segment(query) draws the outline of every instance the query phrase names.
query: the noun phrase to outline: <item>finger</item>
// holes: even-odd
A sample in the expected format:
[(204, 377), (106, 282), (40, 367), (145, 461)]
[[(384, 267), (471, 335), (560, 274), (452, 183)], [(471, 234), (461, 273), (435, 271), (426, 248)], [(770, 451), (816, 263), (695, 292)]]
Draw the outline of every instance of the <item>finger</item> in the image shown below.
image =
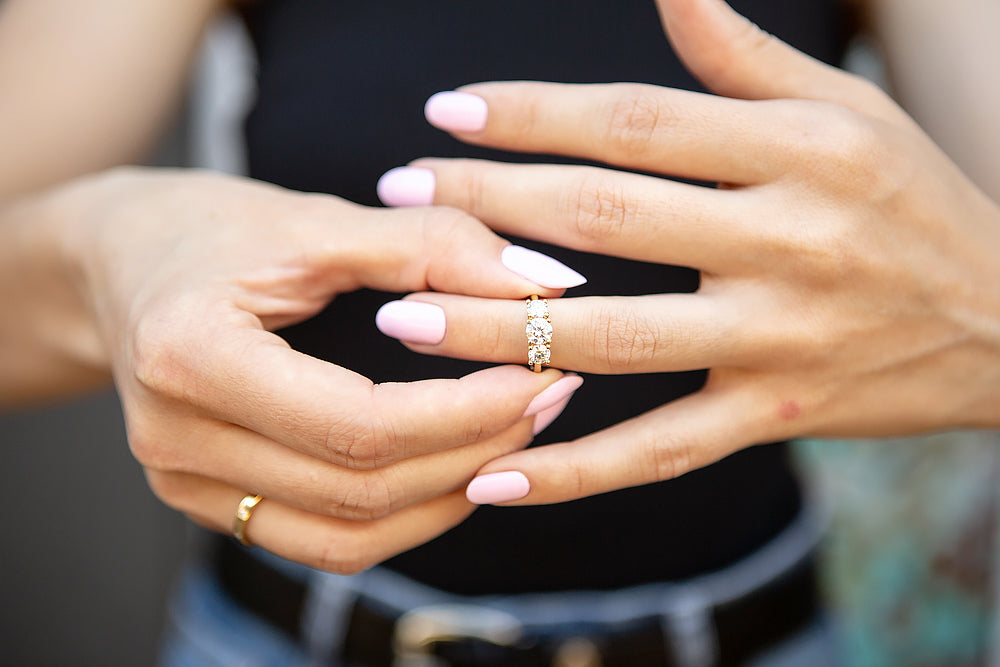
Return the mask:
[(609, 491), (673, 478), (709, 464), (737, 450), (755, 443), (770, 441), (759, 400), (745, 391), (734, 389), (712, 391), (707, 389), (610, 428), (574, 441), (525, 450), (495, 460), (484, 466), (466, 492), (470, 499), (478, 503), (544, 504), (567, 501)]
[[(548, 301), (551, 326), (551, 365), (556, 368), (594, 373), (632, 373), (686, 371), (733, 364), (754, 351), (756, 343), (745, 335), (739, 320), (740, 307), (722, 307), (721, 297), (686, 294), (667, 294), (651, 296), (566, 298)], [(446, 337), (437, 345), (415, 344), (404, 340), (411, 349), (426, 354), (504, 363), (526, 363), (528, 347), (526, 306), (524, 301), (493, 300), (432, 293), (409, 295), (405, 302), (443, 310), (448, 321)]]
[(812, 58), (770, 35), (734, 11), (722, 0), (657, 0), (663, 24), (674, 48), (691, 72), (713, 91), (725, 96), (748, 99), (774, 99), (785, 98), (808, 99), (830, 102), (885, 120), (911, 122), (902, 110), (886, 95), (872, 83)]
[(201, 446), (193, 448), (171, 448), (177, 453), (172, 461), (153, 461), (141, 450), (137, 453), (145, 466), (166, 466), (174, 472), (186, 472), (219, 480), (237, 488), (252, 489), (257, 493), (286, 505), (314, 513), (356, 520), (375, 519), (464, 487), (478, 469), (488, 461), (526, 446), (532, 439), (533, 419), (528, 418), (494, 437), (456, 449), (412, 458), (376, 470), (350, 470), (307, 456), (240, 427), (204, 419), (188, 420), (186, 432), (173, 429), (169, 435), (181, 441), (197, 439)]
[[(398, 292), (428, 289), (481, 296), (515, 298), (535, 293), (556, 296), (564, 289), (582, 284), (587, 280), (583, 276), (555, 260), (539, 253), (510, 252), (511, 244), (498, 236), (473, 217), (454, 209), (421, 207), (398, 211), (358, 207), (352, 216), (350, 233), (332, 234), (322, 221), (317, 229), (307, 229), (303, 243), (316, 245), (313, 249), (330, 268), (332, 274), (350, 276), (351, 282), (334, 284), (338, 292), (363, 287)], [(344, 216), (338, 208), (338, 220)]]
[[(250, 542), (282, 557), (319, 569), (340, 574), (354, 574), (436, 537), (464, 520), (474, 509), (461, 492), (455, 492), (373, 521), (354, 521), (319, 515), (290, 507), (265, 497), (256, 507), (246, 525), (245, 535)], [(232, 522), (239, 502), (248, 492), (207, 478), (177, 473), (146, 472), (151, 488), (167, 504), (185, 513), (198, 523), (224, 534), (232, 534)]]
[(591, 167), (507, 164), (476, 160), (423, 159), (415, 162), (411, 170), (432, 170), (435, 180), (435, 202), (469, 211), (498, 231), (584, 251), (650, 262), (688, 266), (712, 273), (733, 273), (742, 264), (758, 259), (754, 249), (774, 243), (782, 229), (779, 224), (761, 226), (759, 220), (768, 216), (757, 192), (748, 190), (719, 190), (677, 183), (657, 178)]
[[(171, 323), (189, 334), (185, 345), (155, 327), (138, 337), (147, 339), (134, 362), (140, 384), (157, 396), (199, 408), (209, 416), (244, 427), (315, 458), (354, 468), (382, 467), (399, 460), (463, 445), (496, 435), (522, 419), (531, 401), (562, 376), (557, 372), (536, 374), (523, 367), (490, 368), (461, 378), (374, 385), (370, 380), (350, 371), (294, 351), (280, 338), (262, 330), (240, 325), (239, 319), (250, 315), (234, 310), (227, 322), (222, 314), (206, 323), (202, 314), (197, 321)], [(130, 424), (130, 437), (142, 438), (144, 433), (155, 435), (155, 413), (147, 420)], [(132, 410), (140, 417), (150, 411)]]
[[(427, 115), (429, 122), (467, 142), (515, 151), (574, 156), (645, 171), (716, 182), (752, 184), (768, 181), (782, 173), (784, 153), (793, 146), (781, 124), (788, 111), (772, 104), (727, 99), (699, 93), (642, 84), (594, 84), (584, 85), (526, 82), (499, 82), (468, 85), (455, 92), (441, 93), (428, 100)], [(459, 106), (475, 99), (488, 110), (481, 127), (469, 132), (453, 115), (440, 112), (441, 107)]]

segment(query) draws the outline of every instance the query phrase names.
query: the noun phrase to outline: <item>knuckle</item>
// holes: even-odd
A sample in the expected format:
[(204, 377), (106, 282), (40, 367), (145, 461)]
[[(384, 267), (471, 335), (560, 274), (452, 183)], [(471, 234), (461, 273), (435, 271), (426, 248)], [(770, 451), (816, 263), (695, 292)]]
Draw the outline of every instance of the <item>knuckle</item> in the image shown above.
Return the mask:
[(331, 534), (324, 541), (323, 546), (316, 558), (315, 567), (328, 572), (344, 575), (352, 575), (360, 573), (376, 564), (376, 559), (369, 554), (369, 550), (357, 532), (352, 532), (347, 535)]
[[(421, 238), (429, 255), (445, 255), (464, 252), (476, 229), (482, 227), (482, 223), (472, 216), (478, 215), (481, 199), (470, 199), (466, 201), (456, 202), (457, 206), (468, 211), (468, 213), (458, 208), (439, 206), (426, 209), (420, 223), (422, 231)], [(477, 183), (481, 182), (480, 177), (471, 177)], [(479, 187), (477, 184), (469, 187)]]
[(626, 299), (620, 299), (599, 308), (593, 319), (593, 326), (589, 329), (594, 337), (592, 349), (604, 351), (604, 362), (609, 371), (625, 371), (639, 369), (655, 359), (660, 345), (658, 328), (633, 305)]
[(161, 472), (154, 470), (147, 470), (146, 475), (148, 485), (153, 494), (163, 503), (169, 507), (181, 511), (186, 511), (186, 499), (190, 497), (191, 486), (190, 478), (185, 475)]
[(390, 485), (381, 471), (365, 471), (356, 475), (354, 480), (343, 488), (338, 490), (339, 495), (334, 502), (334, 506), (330, 514), (356, 520), (374, 520), (388, 515), (395, 509)]
[[(457, 181), (454, 194), (455, 200), (454, 205), (476, 217), (480, 216), (485, 199), (486, 177), (482, 165), (476, 164), (471, 161), (462, 161), (452, 170)], [(451, 225), (454, 226), (456, 216), (455, 211), (451, 211)], [(442, 209), (446, 213), (449, 209)]]
[(693, 466), (692, 456), (690, 443), (665, 436), (659, 439), (649, 447), (649, 464), (655, 475), (656, 480), (664, 480), (676, 478), (691, 470)]
[(878, 182), (886, 171), (887, 145), (880, 125), (871, 119), (845, 107), (821, 102), (799, 102), (796, 123), (799, 130), (798, 135), (802, 161), (807, 169), (824, 175), (834, 183), (842, 183), (852, 187), (865, 186)]
[(866, 257), (859, 250), (854, 225), (849, 221), (832, 216), (823, 220), (821, 224), (810, 225), (797, 231), (793, 241), (785, 249), (787, 268), (802, 280), (807, 280), (821, 287), (830, 287), (843, 284), (843, 280), (855, 280), (867, 270), (866, 266), (876, 258)]
[(515, 87), (516, 113), (504, 114), (505, 133), (515, 142), (530, 142), (537, 140), (537, 136), (547, 109), (547, 99), (542, 88), (533, 83), (522, 83)]
[(222, 338), (221, 331), (232, 323), (216, 319), (206, 322), (205, 313), (218, 305), (218, 296), (212, 297), (205, 293), (195, 291), (174, 296), (147, 309), (129, 325), (129, 357), (131, 377), (138, 385), (151, 392), (175, 400), (198, 403), (206, 387), (211, 385), (212, 371), (204, 362), (217, 354), (217, 350), (207, 348), (220, 340), (236, 345), (231, 335)]
[(855, 172), (872, 162), (871, 157), (880, 144), (875, 126), (861, 115), (843, 108), (835, 108), (829, 114), (828, 132), (825, 138), (824, 155), (827, 160), (832, 160), (833, 166), (842, 169)]
[(177, 347), (169, 334), (169, 329), (157, 320), (144, 319), (134, 327), (131, 343), (132, 376), (139, 385), (155, 393), (175, 398), (182, 398), (189, 375), (187, 366), (181, 359)]
[(609, 173), (587, 169), (581, 177), (573, 190), (576, 195), (573, 203), (576, 231), (579, 237), (591, 244), (597, 245), (619, 238), (631, 220), (637, 217), (637, 202), (627, 197), (621, 184)]
[(375, 431), (371, 424), (362, 418), (356, 418), (345, 421), (341, 419), (330, 424), (325, 440), (325, 447), (328, 459), (349, 469), (366, 470), (374, 468), (378, 457), (378, 447), (376, 443)]
[(406, 435), (397, 432), (397, 427), (389, 412), (378, 407), (383, 401), (382, 397), (385, 392), (383, 385), (374, 385), (370, 409), (362, 411), (346, 419), (332, 423), (326, 437), (326, 448), (332, 460), (350, 469), (363, 470), (370, 470), (387, 465), (406, 455), (406, 449), (409, 443)]
[(659, 99), (652, 91), (651, 87), (638, 84), (619, 84), (618, 94), (608, 110), (608, 144), (612, 152), (620, 156), (633, 158), (647, 153), (651, 142), (664, 123), (664, 110)]
[(130, 418), (128, 428), (128, 443), (133, 456), (144, 468), (160, 471), (183, 471), (187, 469), (180, 449), (174, 446), (155, 429), (143, 423)]

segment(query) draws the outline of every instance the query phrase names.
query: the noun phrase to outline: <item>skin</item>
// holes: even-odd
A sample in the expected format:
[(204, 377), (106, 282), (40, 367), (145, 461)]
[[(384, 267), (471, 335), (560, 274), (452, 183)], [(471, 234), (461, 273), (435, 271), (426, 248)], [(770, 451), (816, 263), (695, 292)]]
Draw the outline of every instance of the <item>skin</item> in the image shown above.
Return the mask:
[[(703, 283), (696, 294), (567, 299), (549, 302), (558, 343), (553, 344), (553, 367), (613, 374), (711, 369), (703, 391), (580, 440), (510, 454), (485, 465), (480, 474), (519, 470), (532, 488), (516, 505), (558, 502), (680, 475), (756, 443), (802, 436), (885, 436), (960, 427), (1000, 427), (1000, 208), (962, 172), (901, 108), (873, 84), (809, 59), (755, 27), (718, 0), (661, 0), (658, 7), (677, 53), (716, 96), (631, 84), (581, 86), (537, 83), (481, 83), (461, 89), (486, 100), (489, 111), (484, 131), (455, 135), (468, 143), (536, 153), (569, 155), (648, 172), (722, 183), (711, 189), (602, 168), (503, 164), (465, 160), (422, 160), (413, 165), (435, 172), (435, 203), (461, 208), (504, 232), (588, 251), (700, 269)], [(439, 304), (446, 312), (449, 333), (438, 346), (411, 345), (417, 352), (516, 362), (524, 356), (524, 333), (510, 324), (523, 318), (523, 304), (420, 293), (409, 298)], [(943, 94), (899, 73), (915, 106), (929, 117), (942, 114)], [(931, 4), (919, 3), (920, 18), (906, 15), (909, 4), (889, 2), (876, 8), (878, 23), (931, 21)], [(980, 123), (977, 151), (997, 159), (997, 131)], [(959, 46), (965, 19), (951, 23), (943, 43)], [(905, 54), (916, 49), (902, 32), (894, 32), (889, 43)], [(963, 15), (983, 18), (973, 10), (997, 11), (970, 0)], [(996, 171), (983, 170), (981, 181), (996, 193)], [(507, 331), (501, 343), (484, 346), (489, 331)], [(958, 86), (976, 120), (971, 89)], [(972, 149), (951, 131), (956, 152)], [(974, 53), (993, 47), (996, 41), (989, 38)], [(945, 56), (948, 72), (963, 71)], [(981, 89), (991, 79), (971, 77)]]
[[(0, 138), (6, 150), (0, 185), (0, 393), (7, 406), (68, 395), (115, 380), (125, 408), (131, 445), (158, 496), (196, 521), (227, 534), (238, 500), (250, 489), (266, 496), (247, 527), (249, 539), (280, 555), (331, 571), (352, 573), (440, 534), (473, 510), (459, 490), (477, 471), (522, 470), (533, 484), (526, 502), (551, 502), (681, 474), (753, 442), (804, 432), (892, 432), (988, 422), (997, 412), (997, 210), (895, 105), (872, 87), (804, 60), (744, 25), (712, 0), (661, 1), (671, 37), (694, 71), (724, 96), (762, 100), (752, 103), (649, 88), (488, 85), (471, 88), (490, 102), (490, 126), (470, 142), (594, 157), (612, 164), (723, 181), (727, 190), (704, 190), (606, 171), (446, 162), (424, 163), (438, 174), (438, 201), (482, 216), (500, 230), (519, 231), (520, 210), (549, 210), (561, 244), (696, 266), (706, 278), (699, 294), (650, 296), (648, 302), (553, 300), (556, 366), (608, 372), (713, 367), (709, 388), (694, 396), (587, 439), (503, 458), (531, 440), (531, 420), (520, 418), (530, 400), (561, 376), (506, 366), (456, 381), (375, 386), (355, 373), (296, 354), (269, 330), (309, 318), (340, 292), (364, 286), (507, 299), (560, 295), (509, 273), (497, 261), (503, 243), (472, 217), (452, 209), (368, 210), (331, 197), (301, 195), (240, 178), (110, 167), (134, 160), (154, 139), (173, 105), (200, 34), (218, 6), (206, 0), (91, 0), (8, 0), (0, 6), (0, 90), (13, 91), (0, 106)], [(440, 297), (449, 317), (449, 336), (430, 353), (481, 357), (474, 327), (453, 310), (457, 297)], [(523, 362), (523, 334), (501, 344), (496, 355)], [(549, 109), (566, 108), (574, 127), (545, 125)], [(456, 238), (463, 253), (435, 253), (438, 239)], [(530, 180), (519, 196), (494, 194)], [(454, 422), (441, 422), (439, 406), (451, 405)], [(484, 187), (482, 201), (469, 196), (471, 182)], [(509, 321), (523, 321), (523, 303)]]
[(12, 0), (0, 12), (0, 89), (12, 91), (0, 112), (0, 131), (7, 148), (0, 183), (0, 366), (0, 403), (11, 406), (52, 399), (115, 382), (125, 412), (130, 446), (157, 497), (199, 523), (228, 534), (237, 504), (247, 492), (265, 496), (246, 529), (250, 541), (290, 559), (339, 573), (353, 573), (443, 533), (475, 509), (460, 492), (483, 463), (530, 443), (534, 418), (522, 417), (532, 399), (563, 376), (558, 370), (535, 375), (521, 365), (494, 368), (459, 379), (378, 385), (346, 369), (297, 353), (271, 331), (312, 317), (340, 293), (366, 287), (391, 291), (426, 290), (517, 298), (536, 292), (557, 297), (562, 291), (543, 288), (505, 269), (499, 255), (507, 244), (478, 221), (453, 209), (397, 211), (361, 207), (334, 197), (296, 193), (254, 181), (191, 171), (107, 167), (131, 159), (155, 136), (174, 99), (198, 36), (217, 7), (207, 2), (95, 0), (85, 6), (66, 0)]

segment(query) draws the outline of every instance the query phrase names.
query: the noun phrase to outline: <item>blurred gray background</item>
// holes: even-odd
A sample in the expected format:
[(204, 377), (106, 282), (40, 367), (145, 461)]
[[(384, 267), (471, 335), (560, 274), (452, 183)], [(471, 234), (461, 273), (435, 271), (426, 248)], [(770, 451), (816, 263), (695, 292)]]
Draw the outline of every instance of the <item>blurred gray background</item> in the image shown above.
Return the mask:
[(0, 553), (0, 664), (13, 666), (46, 665), (151, 665), (163, 614), (165, 593), (182, 554), (185, 538), (184, 520), (156, 500), (146, 486), (140, 467), (129, 454), (116, 395), (108, 392), (54, 408), (0, 417), (0, 446), (4, 462), (0, 470), (0, 503), (3, 519)]

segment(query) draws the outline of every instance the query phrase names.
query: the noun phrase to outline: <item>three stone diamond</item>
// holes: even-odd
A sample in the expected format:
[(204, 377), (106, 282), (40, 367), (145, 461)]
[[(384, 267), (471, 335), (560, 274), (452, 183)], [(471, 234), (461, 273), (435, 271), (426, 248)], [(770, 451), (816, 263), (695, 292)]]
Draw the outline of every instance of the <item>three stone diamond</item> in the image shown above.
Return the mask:
[(536, 372), (540, 372), (540, 366), (549, 364), (551, 352), (550, 347), (553, 333), (553, 329), (549, 316), (549, 311), (547, 301), (534, 296), (526, 300), (527, 318), (526, 333), (529, 347), (528, 354), (528, 363)]

